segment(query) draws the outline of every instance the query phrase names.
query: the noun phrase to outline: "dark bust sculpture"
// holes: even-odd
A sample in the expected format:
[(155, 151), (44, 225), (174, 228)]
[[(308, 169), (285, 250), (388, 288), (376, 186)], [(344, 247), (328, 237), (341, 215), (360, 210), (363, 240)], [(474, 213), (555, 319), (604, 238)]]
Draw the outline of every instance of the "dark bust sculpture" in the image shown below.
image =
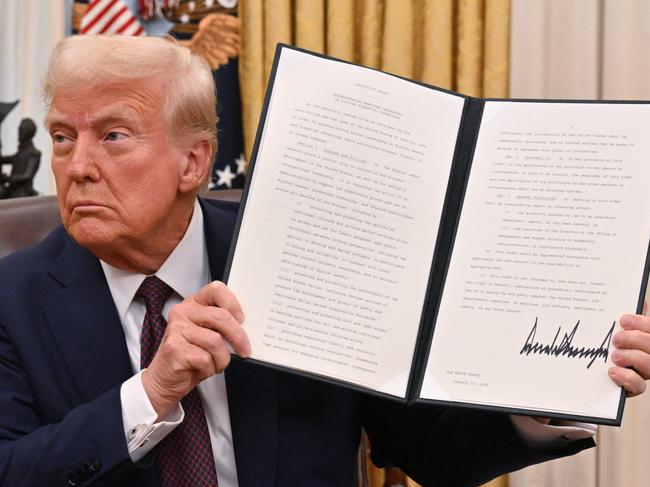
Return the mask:
[(10, 164), (12, 168), (9, 176), (0, 173), (0, 199), (29, 196), (33, 196), (37, 194), (33, 188), (33, 179), (39, 167), (40, 163), (41, 152), (34, 147), (32, 140), (36, 132), (36, 124), (30, 118), (26, 118), (21, 121), (18, 132), (19, 145), (18, 150), (13, 156), (0, 156), (0, 164)]

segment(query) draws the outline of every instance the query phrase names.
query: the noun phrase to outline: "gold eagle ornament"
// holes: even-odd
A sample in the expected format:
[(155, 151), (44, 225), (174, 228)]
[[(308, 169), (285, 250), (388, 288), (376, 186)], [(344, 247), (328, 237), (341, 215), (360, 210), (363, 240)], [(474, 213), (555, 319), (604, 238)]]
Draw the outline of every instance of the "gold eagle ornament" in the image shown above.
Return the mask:
[[(163, 16), (174, 24), (170, 32), (181, 38), (192, 34), (191, 39), (178, 41), (187, 48), (206, 59), (213, 70), (217, 69), (221, 65), (228, 64), (229, 60), (238, 57), (240, 50), (240, 21), (236, 16), (237, 11), (236, 2), (228, 2), (211, 0), (195, 1), (182, 0), (173, 8), (163, 9)], [(226, 5), (233, 3), (232, 7)]]
[(238, 57), (240, 48), (240, 35), (239, 33), (240, 23), (238, 18), (228, 14), (222, 13), (211, 13), (202, 18), (198, 25), (198, 29), (190, 40), (183, 40), (179, 41), (181, 45), (188, 47), (191, 51), (201, 56), (206, 59), (213, 70), (222, 65), (228, 64), (229, 60)]

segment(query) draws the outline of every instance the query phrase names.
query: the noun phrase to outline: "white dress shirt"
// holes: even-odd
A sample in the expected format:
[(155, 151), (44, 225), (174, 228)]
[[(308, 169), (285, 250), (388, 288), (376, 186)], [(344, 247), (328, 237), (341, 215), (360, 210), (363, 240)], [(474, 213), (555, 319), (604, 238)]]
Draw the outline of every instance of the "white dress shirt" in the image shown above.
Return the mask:
[[(140, 367), (140, 336), (146, 308), (143, 300), (134, 296), (146, 275), (124, 271), (101, 262), (114, 301), (123, 326), (130, 360), (135, 375), (124, 383), (121, 388), (123, 422), (131, 458), (135, 462), (143, 457), (182, 421), (184, 414), (180, 405), (161, 422), (155, 423), (157, 415), (142, 386)], [(170, 309), (181, 300), (194, 294), (211, 281), (203, 225), (203, 215), (197, 200), (186, 234), (155, 275), (175, 290), (164, 306), (163, 314), (167, 320)], [(203, 381), (198, 387), (206, 417), (220, 487), (238, 487), (226, 388), (223, 374), (218, 374)]]
[[(140, 362), (140, 336), (146, 308), (144, 302), (135, 295), (146, 275), (121, 270), (101, 261), (104, 272), (123, 327), (134, 376), (122, 384), (121, 395), (123, 421), (130, 457), (135, 462), (141, 459), (183, 420), (184, 413), (180, 404), (162, 421), (156, 423), (157, 415), (144, 390), (141, 379)], [(211, 281), (203, 225), (203, 215), (197, 200), (187, 232), (175, 249), (155, 275), (171, 287), (174, 291), (162, 310), (166, 319), (171, 308), (185, 298), (194, 294)], [(203, 381), (198, 387), (206, 417), (220, 487), (238, 487), (226, 388), (223, 374), (218, 374)], [(537, 448), (554, 448), (563, 446), (572, 441), (593, 436), (597, 427), (589, 424), (563, 421), (546, 424), (529, 417), (511, 416), (512, 422), (522, 438), (528, 445)]]

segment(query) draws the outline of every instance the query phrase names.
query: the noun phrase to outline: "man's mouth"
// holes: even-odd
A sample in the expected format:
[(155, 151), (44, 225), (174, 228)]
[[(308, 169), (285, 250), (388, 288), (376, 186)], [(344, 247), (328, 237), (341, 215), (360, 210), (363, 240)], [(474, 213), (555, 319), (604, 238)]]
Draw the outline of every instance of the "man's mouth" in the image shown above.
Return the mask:
[(93, 212), (105, 207), (97, 201), (93, 200), (80, 200), (75, 202), (71, 206), (73, 212)]

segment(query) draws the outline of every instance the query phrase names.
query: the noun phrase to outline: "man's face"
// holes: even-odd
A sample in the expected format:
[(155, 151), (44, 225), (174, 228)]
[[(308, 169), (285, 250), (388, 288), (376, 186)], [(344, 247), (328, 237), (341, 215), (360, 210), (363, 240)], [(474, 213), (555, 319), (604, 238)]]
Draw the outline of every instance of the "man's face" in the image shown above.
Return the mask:
[(172, 143), (161, 112), (162, 104), (161, 87), (142, 82), (116, 83), (72, 92), (54, 93), (48, 119), (48, 127), (53, 143), (52, 163), (62, 220), (66, 229), (77, 242), (99, 256), (139, 249), (146, 251), (171, 224), (182, 226), (188, 223), (168, 221), (175, 215), (185, 153)]

